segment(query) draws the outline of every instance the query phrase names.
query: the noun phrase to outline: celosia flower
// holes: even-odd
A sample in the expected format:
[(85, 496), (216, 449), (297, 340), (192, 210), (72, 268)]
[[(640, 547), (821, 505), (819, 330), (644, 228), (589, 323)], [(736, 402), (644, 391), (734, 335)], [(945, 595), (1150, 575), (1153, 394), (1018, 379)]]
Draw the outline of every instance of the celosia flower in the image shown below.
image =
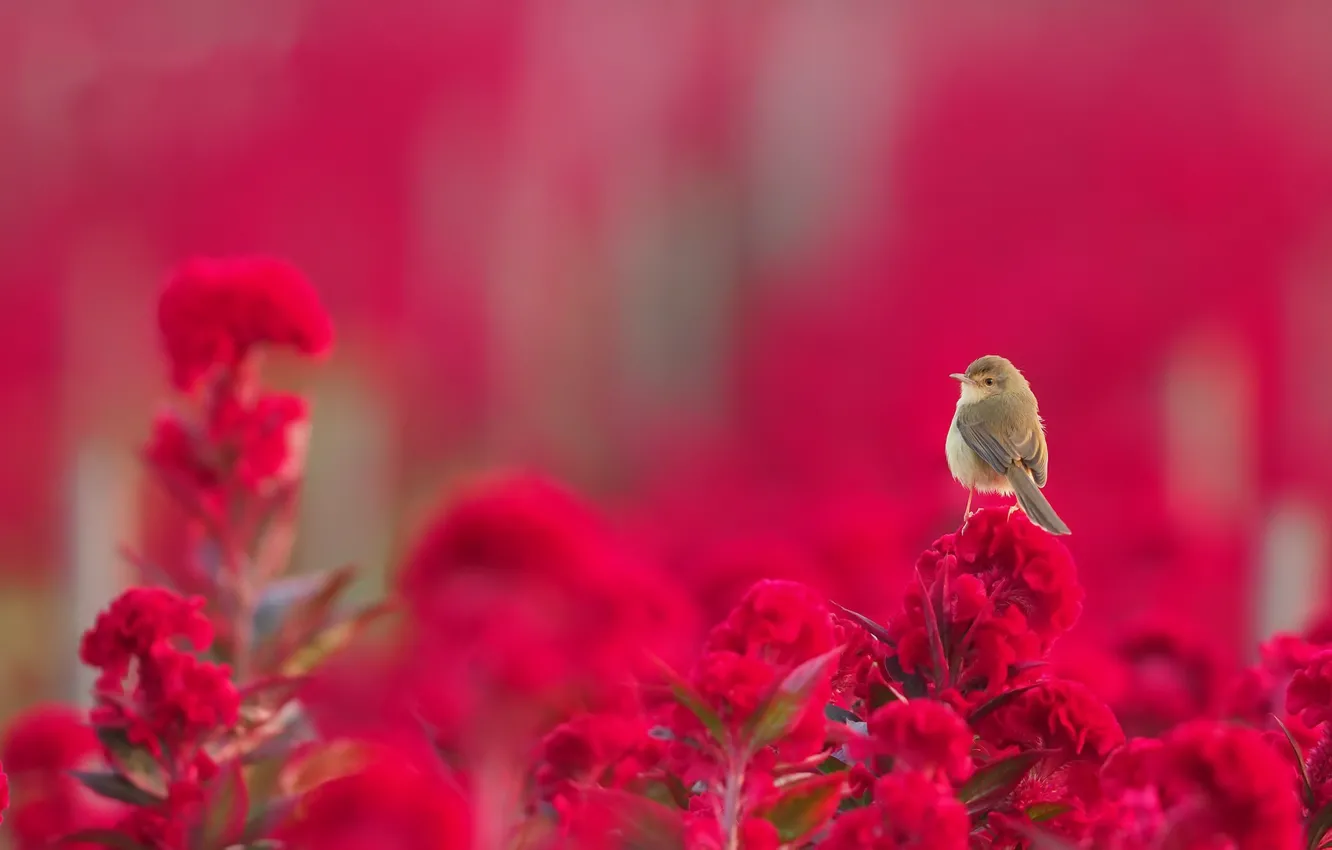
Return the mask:
[(280, 260), (258, 257), (220, 259), (195, 258), (177, 269), (159, 298), (158, 320), (176, 387), (185, 392), (194, 390), (202, 379), (216, 370), (235, 371), (257, 345), (288, 347), (310, 357), (325, 353), (332, 344), (332, 326), (315, 290), (296, 268)]
[[(1278, 731), (1272, 719), (1274, 715), (1281, 718), (1286, 727), (1301, 745), (1310, 746), (1317, 738), (1317, 732), (1300, 717), (1300, 711), (1292, 709), (1288, 704), (1290, 687), (1296, 673), (1310, 664), (1322, 648), (1296, 635), (1278, 634), (1260, 647), (1260, 663), (1241, 672), (1231, 685), (1223, 705), (1223, 716), (1245, 722), (1254, 727)], [(1300, 689), (1313, 685), (1312, 679)]]
[(235, 485), (251, 492), (260, 492), (273, 483), (293, 480), (298, 476), (304, 457), (304, 436), (307, 429), (307, 406), (302, 398), (289, 394), (265, 394), (245, 403), (235, 398), (225, 399), (210, 410), (210, 420), (194, 429), (175, 413), (162, 414), (154, 421), (152, 434), (143, 454), (147, 462), (161, 472), (206, 493)]
[(582, 789), (589, 787), (624, 788), (637, 781), (662, 760), (665, 754), (665, 743), (650, 737), (651, 723), (644, 715), (603, 714), (582, 714), (558, 726), (542, 740), (535, 777), (541, 797), (552, 802), (558, 812), (576, 803)]
[(181, 637), (197, 650), (205, 649), (213, 639), (212, 623), (202, 612), (206, 601), (201, 597), (184, 598), (169, 590), (152, 587), (135, 587), (127, 590), (114, 600), (106, 610), (99, 614), (93, 627), (83, 637), (79, 654), (83, 663), (102, 670), (104, 677), (120, 679), (128, 673), (133, 660), (146, 658), (158, 647)]
[(1019, 746), (1025, 749), (1045, 749), (1057, 751), (1062, 759), (1081, 758), (1100, 762), (1126, 739), (1112, 711), (1087, 687), (1081, 683), (1061, 680), (1046, 680), (1020, 694), (984, 718), (980, 723), (980, 733), (983, 739), (998, 747)]
[[(725, 850), (727, 845), (715, 812), (705, 810), (689, 813), (684, 819), (684, 850)], [(779, 833), (772, 823), (761, 818), (750, 817), (743, 820), (739, 828), (739, 850), (777, 850), (781, 845)]]
[(1332, 800), (1332, 726), (1324, 725), (1318, 741), (1310, 750), (1305, 760), (1306, 770), (1313, 796), (1312, 805), (1308, 806), (1310, 813), (1319, 811)]
[(1199, 842), (1227, 837), (1237, 850), (1287, 850), (1303, 846), (1300, 807), (1294, 790), (1291, 765), (1269, 745), (1261, 732), (1245, 727), (1207, 721), (1194, 721), (1176, 728), (1163, 739), (1163, 747), (1154, 759), (1157, 770), (1154, 780), (1169, 821), (1173, 819), (1177, 834)]
[[(57, 705), (38, 705), (19, 716), (8, 728), (0, 758), (21, 793), (14, 801), (7, 822), (19, 850), (44, 850), (58, 838), (78, 830), (111, 827), (123, 814), (123, 806), (94, 794), (69, 773), (76, 769), (97, 769), (102, 767), (101, 746), (81, 712), (69, 707)], [(77, 850), (95, 850), (94, 845), (77, 843), (64, 845)]]
[(715, 627), (709, 635), (707, 645), (708, 651), (731, 651), (743, 655), (760, 658), (777, 667), (788, 668), (828, 651), (833, 647), (833, 623), (823, 598), (805, 585), (790, 581), (764, 580), (752, 586), (724, 622)]
[(429, 850), (472, 846), (470, 809), (455, 783), (442, 776), (427, 774), (408, 762), (382, 758), (358, 772), (321, 783), (305, 794), (292, 817), (280, 828), (275, 836), (292, 850)]
[[(150, 749), (156, 755), (170, 753), (181, 769), (194, 762), (200, 746), (208, 736), (233, 726), (238, 720), (239, 697), (227, 666), (204, 662), (172, 645), (174, 640), (183, 636), (197, 649), (206, 649), (212, 638), (211, 624), (201, 612), (202, 599), (186, 599), (161, 588), (131, 588), (116, 599), (84, 636), (80, 655), (86, 664), (102, 669), (95, 689), (102, 702), (93, 712), (93, 722), (124, 727), (131, 740)], [(131, 698), (126, 702), (124, 680), (134, 663), (135, 683)]]
[[(962, 533), (944, 535), (918, 559), (917, 568), (921, 580), (907, 589), (902, 613), (890, 621), (889, 632), (895, 640), (898, 662), (906, 673), (925, 675), (936, 688), (982, 686), (992, 693), (1009, 680), (1013, 666), (1038, 660), (1051, 644), (1072, 626), (1081, 612), (1083, 591), (1077, 581), (1074, 565), (1064, 546), (1017, 513), (1010, 518), (1004, 509), (988, 509), (975, 512)], [(930, 620), (938, 624), (932, 637)]]
[(970, 820), (965, 807), (949, 792), (938, 787), (932, 780), (918, 773), (890, 773), (876, 780), (872, 805), (841, 813), (834, 822), (828, 836), (819, 846), (823, 850), (906, 850), (910, 848), (937, 850), (967, 850), (971, 828)]
[(974, 734), (962, 718), (945, 704), (929, 700), (919, 699), (906, 703), (895, 701), (878, 709), (868, 720), (868, 732), (876, 752), (895, 758), (894, 769), (908, 768), (932, 777), (937, 775), (946, 782), (963, 782), (972, 772), (971, 752)]
[(1311, 728), (1332, 719), (1332, 648), (1314, 654), (1303, 668), (1295, 672), (1288, 686), (1286, 696), (1286, 707), (1289, 712), (1298, 716)]
[(495, 725), (495, 733), (513, 741), (519, 713), (529, 718), (606, 697), (640, 669), (648, 649), (670, 658), (676, 640), (688, 640), (693, 628), (670, 586), (629, 557), (590, 509), (563, 490), (540, 478), (521, 476), (487, 481), (463, 493), (427, 530), (400, 578), (402, 593), (413, 616), (421, 693), (432, 722), (452, 733), (475, 720)]
[[(753, 586), (727, 618), (710, 632), (704, 655), (695, 668), (694, 684), (700, 694), (740, 741), (740, 732), (762, 703), (787, 674), (798, 665), (833, 649), (832, 619), (823, 601), (806, 586), (786, 581), (762, 581)], [(831, 669), (822, 679), (813, 683), (805, 705), (777, 747), (783, 759), (795, 761), (810, 755), (822, 747), (825, 736), (824, 706), (831, 696)], [(688, 709), (680, 707), (677, 722), (683, 730), (698, 734), (698, 721)]]

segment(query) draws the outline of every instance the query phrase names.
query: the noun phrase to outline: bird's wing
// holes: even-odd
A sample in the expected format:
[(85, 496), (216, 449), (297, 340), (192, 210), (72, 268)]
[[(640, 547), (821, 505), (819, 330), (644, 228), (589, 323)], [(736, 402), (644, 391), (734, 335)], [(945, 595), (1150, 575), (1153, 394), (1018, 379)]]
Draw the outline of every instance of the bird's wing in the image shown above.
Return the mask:
[[(1019, 463), (1029, 470), (1038, 488), (1046, 485), (1048, 453), (1043, 431), (1038, 420), (1034, 428), (1000, 432), (993, 431), (984, 423), (994, 421), (1013, 420), (1017, 411), (1004, 409), (1020, 403), (1003, 396), (995, 396), (960, 409), (957, 416), (957, 427), (966, 444), (1000, 474), (1005, 474), (1012, 464)], [(1036, 417), (1019, 417), (1030, 421)]]

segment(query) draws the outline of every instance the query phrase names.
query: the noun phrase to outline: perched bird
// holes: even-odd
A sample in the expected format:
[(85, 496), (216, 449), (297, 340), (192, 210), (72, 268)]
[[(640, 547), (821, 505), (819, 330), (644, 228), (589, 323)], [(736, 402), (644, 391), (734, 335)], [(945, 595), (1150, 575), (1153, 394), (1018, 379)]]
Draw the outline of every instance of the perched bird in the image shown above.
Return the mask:
[(1047, 481), (1048, 450), (1037, 400), (1024, 376), (1009, 360), (996, 355), (987, 355), (974, 361), (964, 373), (955, 373), (950, 376), (961, 383), (960, 396), (946, 442), (947, 461), (953, 477), (969, 490), (963, 528), (970, 513), (972, 499), (976, 490), (984, 493), (1016, 494), (1017, 503), (1010, 511), (1021, 508), (1034, 523), (1052, 534), (1069, 534), (1070, 530), (1058, 516), (1041, 492)]

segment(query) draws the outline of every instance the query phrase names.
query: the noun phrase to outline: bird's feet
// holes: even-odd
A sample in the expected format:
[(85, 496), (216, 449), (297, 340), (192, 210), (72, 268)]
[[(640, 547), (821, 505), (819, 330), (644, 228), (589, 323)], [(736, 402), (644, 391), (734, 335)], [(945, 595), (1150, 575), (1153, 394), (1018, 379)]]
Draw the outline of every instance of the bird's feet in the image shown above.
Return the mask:
[(1010, 507), (1006, 520), (1011, 522), (1011, 518), (1015, 512), (1019, 510), (1020, 506), (1015, 504)]

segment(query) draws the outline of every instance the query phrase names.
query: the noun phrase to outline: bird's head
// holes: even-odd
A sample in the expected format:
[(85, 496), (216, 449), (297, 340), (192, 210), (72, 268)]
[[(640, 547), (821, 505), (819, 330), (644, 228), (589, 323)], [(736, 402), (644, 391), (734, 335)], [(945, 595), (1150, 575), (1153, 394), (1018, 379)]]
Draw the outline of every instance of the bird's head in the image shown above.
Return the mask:
[(950, 376), (961, 384), (961, 399), (965, 404), (1005, 392), (1029, 391), (1029, 385), (1019, 370), (1007, 359), (997, 355), (986, 355), (972, 362), (964, 373), (954, 373)]

